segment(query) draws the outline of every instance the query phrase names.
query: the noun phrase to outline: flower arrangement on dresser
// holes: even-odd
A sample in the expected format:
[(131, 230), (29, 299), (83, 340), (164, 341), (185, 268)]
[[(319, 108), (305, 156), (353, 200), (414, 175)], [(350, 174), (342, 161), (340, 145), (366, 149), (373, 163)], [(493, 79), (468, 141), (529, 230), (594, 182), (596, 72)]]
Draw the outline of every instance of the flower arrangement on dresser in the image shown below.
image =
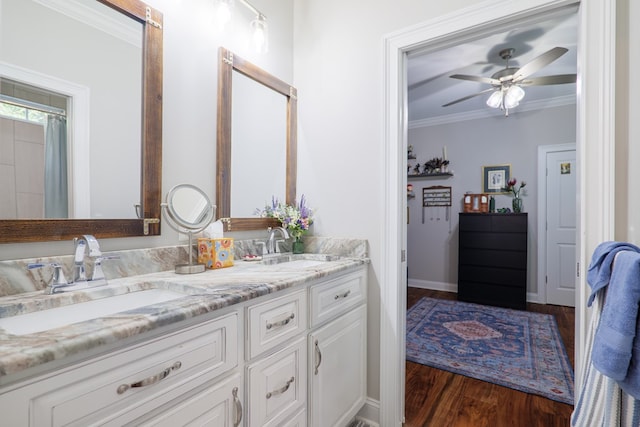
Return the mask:
[[(510, 193), (512, 193), (513, 197), (514, 197), (512, 201), (513, 213), (522, 213), (522, 204), (521, 193), (522, 189), (526, 186), (526, 181), (521, 181), (518, 187), (516, 178), (512, 178), (507, 182), (507, 186), (503, 190)], [(525, 195), (525, 193), (522, 194)]]

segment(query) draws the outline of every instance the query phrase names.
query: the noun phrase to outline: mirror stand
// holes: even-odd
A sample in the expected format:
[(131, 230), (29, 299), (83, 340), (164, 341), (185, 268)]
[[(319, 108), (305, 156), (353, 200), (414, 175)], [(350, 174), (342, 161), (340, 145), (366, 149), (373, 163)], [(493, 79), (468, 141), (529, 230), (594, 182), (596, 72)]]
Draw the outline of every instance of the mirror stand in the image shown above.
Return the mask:
[(190, 230), (187, 230), (188, 238), (188, 264), (177, 264), (175, 267), (175, 272), (178, 274), (187, 274), (200, 273), (205, 271), (205, 265), (200, 263), (193, 263), (193, 235), (194, 231)]
[(206, 194), (199, 188), (189, 184), (181, 184), (172, 188), (167, 195), (166, 202), (161, 204), (162, 209), (168, 223), (172, 228), (180, 233), (186, 233), (188, 236), (188, 264), (179, 264), (174, 267), (177, 274), (187, 274), (200, 273), (205, 271), (205, 264), (194, 263), (193, 256), (193, 234), (203, 231), (214, 219), (216, 206), (212, 205)]

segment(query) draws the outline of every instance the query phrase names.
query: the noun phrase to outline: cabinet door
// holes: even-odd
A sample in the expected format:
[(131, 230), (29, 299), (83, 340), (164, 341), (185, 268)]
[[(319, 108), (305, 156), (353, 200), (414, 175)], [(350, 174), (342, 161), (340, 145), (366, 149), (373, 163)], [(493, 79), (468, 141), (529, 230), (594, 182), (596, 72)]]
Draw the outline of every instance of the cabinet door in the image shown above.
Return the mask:
[(179, 403), (172, 406), (169, 410), (143, 422), (135, 422), (131, 425), (150, 427), (200, 426), (221, 427), (236, 427), (241, 425), (243, 417), (241, 376), (237, 374), (228, 379), (211, 385)]
[(258, 360), (247, 367), (247, 425), (252, 426), (282, 426), (282, 421), (304, 406), (306, 402), (307, 392), (307, 350), (304, 336), (292, 344), (268, 357)]
[(309, 336), (310, 384), (309, 425), (321, 427), (332, 426), (345, 426), (357, 413), (364, 404), (366, 396), (366, 305), (362, 305), (313, 332)]

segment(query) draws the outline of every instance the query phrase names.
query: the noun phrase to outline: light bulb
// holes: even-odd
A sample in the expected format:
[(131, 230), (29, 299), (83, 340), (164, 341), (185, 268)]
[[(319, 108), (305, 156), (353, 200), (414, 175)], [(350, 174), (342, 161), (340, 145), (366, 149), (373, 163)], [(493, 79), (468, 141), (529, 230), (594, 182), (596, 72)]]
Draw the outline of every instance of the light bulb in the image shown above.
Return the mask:
[(256, 52), (261, 53), (266, 53), (268, 50), (268, 28), (265, 15), (259, 14), (256, 19), (252, 21), (250, 25), (252, 30), (251, 41), (253, 47)]
[(501, 90), (496, 90), (498, 91), (493, 92), (486, 102), (487, 105), (492, 108), (497, 108), (501, 107), (502, 102), (503, 94)]
[(217, 0), (216, 3), (215, 18), (215, 22), (216, 28), (220, 31), (222, 31), (226, 25), (231, 21), (232, 17), (233, 10), (234, 4), (234, 0)]
[(519, 101), (523, 98), (525, 94), (524, 90), (521, 87), (513, 85), (506, 92), (504, 99), (505, 108), (513, 108), (519, 105)]

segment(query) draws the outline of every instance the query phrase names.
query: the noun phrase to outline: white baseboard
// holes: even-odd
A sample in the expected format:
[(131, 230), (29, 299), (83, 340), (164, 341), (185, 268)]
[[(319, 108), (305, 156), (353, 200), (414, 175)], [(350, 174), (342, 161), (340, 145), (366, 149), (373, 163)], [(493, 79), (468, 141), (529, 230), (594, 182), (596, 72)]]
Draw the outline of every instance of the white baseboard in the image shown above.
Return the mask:
[(370, 425), (372, 427), (379, 427), (380, 415), (380, 405), (379, 401), (367, 398), (364, 405), (358, 413), (356, 419), (363, 421)]
[[(416, 279), (408, 279), (408, 286), (416, 288), (457, 293), (457, 284), (446, 283), (442, 282), (429, 281)], [(532, 292), (527, 292), (526, 301), (532, 303), (545, 304), (547, 303), (539, 301), (539, 294)]]
[(434, 290), (450, 292), (457, 292), (457, 284), (453, 283), (438, 282), (415, 279), (408, 279), (408, 286), (417, 288)]

